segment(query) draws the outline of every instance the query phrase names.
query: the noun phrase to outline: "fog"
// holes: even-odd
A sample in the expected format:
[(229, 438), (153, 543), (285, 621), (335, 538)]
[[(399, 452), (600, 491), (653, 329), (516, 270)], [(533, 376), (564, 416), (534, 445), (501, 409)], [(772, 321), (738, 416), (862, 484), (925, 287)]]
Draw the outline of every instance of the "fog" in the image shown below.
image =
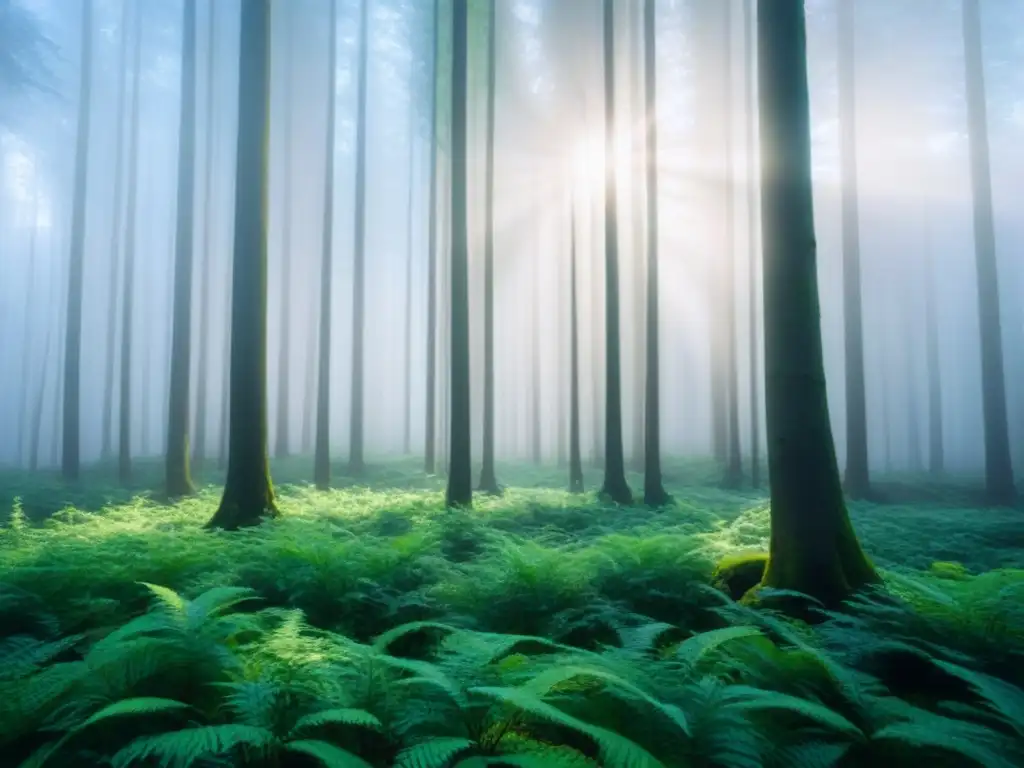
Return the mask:
[[(182, 4), (179, 0), (94, 0), (91, 89), (80, 92), (83, 0), (1, 0), (0, 76), (0, 464), (59, 467), (77, 127), (82, 97), (89, 105), (81, 319), (81, 458), (87, 464), (110, 458), (118, 440), (126, 251), (134, 249), (130, 426), (133, 457), (159, 457), (166, 451), (181, 108)], [(928, 285), (933, 285), (946, 472), (980, 475), (985, 459), (978, 286), (961, 6), (959, 0), (855, 0), (855, 133), (869, 462), (873, 473), (919, 472), (927, 467), (929, 450)], [(564, 461), (569, 429), (569, 260), (574, 220), (579, 280), (581, 443), (586, 461), (599, 460), (604, 432), (604, 149), (600, 3), (595, 0), (498, 0), (494, 206), (496, 454), (502, 460)], [(665, 456), (717, 455), (716, 417), (734, 387), (742, 452), (750, 455), (754, 412), (763, 425), (756, 131), (745, 3), (730, 1), (727, 32), (712, 0), (657, 0), (661, 437)], [(439, 29), (439, 71), (433, 71), (434, 7), (428, 0), (369, 0), (366, 118), (364, 395), (362, 409), (367, 461), (425, 450), (428, 351), (437, 355), (437, 424), (447, 420), (447, 161), (449, 149), (450, 29)], [(359, 1), (338, 0), (337, 72), (329, 72), (330, 13), (328, 0), (273, 1), (268, 205), (268, 442), (272, 455), (313, 453), (325, 165), (334, 171), (330, 453), (342, 461), (349, 451), (352, 407), (358, 98)], [(191, 389), (193, 451), (219, 457), (225, 445), (239, 60), (239, 0), (197, 3)], [(1016, 472), (1024, 472), (1024, 219), (1020, 206), (1024, 164), (1024, 2), (980, 0), (988, 143), (1009, 432)], [(646, 223), (640, 2), (616, 3), (616, 135), (624, 440), (627, 458), (642, 454)], [(837, 11), (833, 0), (807, 0), (807, 18), (821, 323), (832, 428), (842, 467), (846, 451), (845, 325)], [(470, 314), (473, 452), (480, 454), (483, 399), (487, 3), (470, 0)], [(437, 236), (437, 349), (427, 350), (430, 233)], [(437, 213), (430, 211), (431, 144), (437, 135)], [(138, 164), (132, 177), (132, 104), (138, 94)], [(326, 157), (327, 110), (336, 110), (335, 157)], [(133, 184), (138, 198), (133, 228), (126, 211)], [(39, 36), (29, 37), (14, 23), (25, 18)], [(136, 35), (141, 33), (137, 79), (133, 62)], [(449, 433), (437, 429), (439, 458)], [(434, 88), (440, 105), (432, 126)]]

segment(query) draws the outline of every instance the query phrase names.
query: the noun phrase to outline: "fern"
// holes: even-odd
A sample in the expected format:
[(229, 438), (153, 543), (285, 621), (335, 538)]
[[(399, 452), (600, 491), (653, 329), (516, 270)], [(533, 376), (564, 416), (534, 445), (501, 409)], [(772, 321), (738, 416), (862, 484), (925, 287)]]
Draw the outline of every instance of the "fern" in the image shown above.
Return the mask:
[(370, 764), (355, 754), (325, 741), (315, 740), (296, 740), (285, 744), (285, 750), (302, 754), (312, 758), (326, 768), (373, 768)]
[(126, 747), (115, 753), (112, 759), (113, 768), (125, 768), (154, 759), (169, 768), (188, 768), (203, 759), (227, 755), (241, 749), (263, 753), (271, 749), (275, 742), (273, 734), (267, 730), (253, 726), (237, 724), (226, 724), (188, 728), (172, 732), (138, 738)]
[(476, 745), (475, 741), (464, 738), (434, 738), (404, 749), (396, 758), (396, 768), (445, 768), (460, 754), (473, 749)]

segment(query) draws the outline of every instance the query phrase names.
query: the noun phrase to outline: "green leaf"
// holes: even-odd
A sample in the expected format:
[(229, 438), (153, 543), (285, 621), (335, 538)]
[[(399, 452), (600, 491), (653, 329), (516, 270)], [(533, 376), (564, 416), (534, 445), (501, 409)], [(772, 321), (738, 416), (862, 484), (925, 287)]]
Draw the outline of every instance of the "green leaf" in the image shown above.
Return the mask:
[(78, 731), (115, 717), (132, 716), (140, 716), (192, 709), (190, 705), (171, 699), (152, 697), (140, 697), (120, 700), (104, 707), (92, 715), (79, 725), (75, 730)]
[(797, 743), (783, 748), (774, 753), (777, 764), (790, 768), (835, 768), (851, 748), (852, 743), (833, 743), (818, 741), (808, 741)]
[(381, 730), (384, 726), (377, 717), (364, 709), (352, 708), (333, 708), (312, 713), (301, 718), (296, 722), (292, 730), (293, 735), (305, 729), (310, 729), (328, 725), (342, 725), (358, 727), (375, 730)]
[(1019, 768), (1020, 762), (1003, 756), (1011, 754), (1012, 743), (998, 734), (983, 727), (936, 716), (917, 722), (905, 722), (891, 724), (873, 733), (872, 742), (890, 741), (915, 749), (937, 750), (952, 754), (982, 768)]
[(444, 768), (459, 754), (476, 746), (476, 742), (463, 738), (435, 738), (408, 748), (399, 753), (396, 759), (396, 768)]
[(286, 750), (306, 755), (313, 758), (326, 768), (373, 768), (372, 765), (357, 755), (327, 742), (320, 740), (298, 740), (289, 742), (285, 746)]
[(804, 717), (835, 732), (840, 733), (855, 739), (862, 738), (864, 734), (856, 725), (824, 705), (777, 691), (769, 691), (743, 686), (731, 686), (729, 690), (732, 696), (737, 697), (735, 704), (738, 709), (755, 711), (774, 710), (787, 711)]
[(184, 614), (186, 610), (188, 602), (185, 598), (175, 591), (166, 587), (146, 582), (138, 582), (143, 586), (147, 588), (157, 599), (158, 604), (161, 604), (168, 608), (175, 613)]
[(741, 638), (755, 636), (761, 636), (761, 632), (757, 627), (749, 626), (730, 626), (697, 634), (676, 646), (672, 655), (679, 660), (692, 665), (706, 654), (725, 643)]
[(227, 754), (241, 746), (257, 750), (266, 750), (278, 743), (272, 733), (266, 729), (244, 725), (229, 724), (182, 729), (178, 731), (138, 738), (116, 753), (112, 760), (113, 768), (130, 768), (154, 758), (164, 767), (187, 768), (201, 759)]

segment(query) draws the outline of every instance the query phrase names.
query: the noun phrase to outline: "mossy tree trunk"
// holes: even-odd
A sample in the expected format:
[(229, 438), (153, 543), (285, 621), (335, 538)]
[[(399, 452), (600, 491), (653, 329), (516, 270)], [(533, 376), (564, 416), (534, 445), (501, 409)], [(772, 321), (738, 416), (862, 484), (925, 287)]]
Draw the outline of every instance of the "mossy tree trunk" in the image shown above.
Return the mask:
[(758, 12), (758, 43), (762, 185), (767, 426), (771, 496), (771, 528), (770, 557), (762, 582), (768, 587), (800, 591), (833, 606), (864, 585), (877, 581), (874, 569), (862, 551), (847, 514), (829, 419), (820, 329), (813, 208), (804, 5), (798, 0), (761, 0)]
[(870, 496), (870, 485), (863, 339), (861, 274), (859, 240), (859, 200), (856, 131), (855, 64), (855, 19), (854, 0), (838, 0), (838, 63), (839, 115), (842, 187), (842, 233), (845, 351), (846, 407), (846, 462), (845, 483), (847, 492), (853, 499)]
[(643, 20), (644, 34), (644, 63), (646, 146), (647, 248), (646, 271), (646, 339), (644, 452), (644, 504), (651, 506), (662, 506), (670, 500), (663, 485), (661, 469), (660, 422), (659, 275), (659, 240), (658, 136), (657, 121), (653, 118), (657, 113), (656, 46), (656, 9), (654, 0), (644, 0)]
[(467, 146), (468, 118), (467, 112), (468, 98), (467, 78), (468, 74), (468, 0), (453, 0), (452, 38), (453, 42), (451, 128), (452, 167), (451, 194), (450, 327), (450, 426), (448, 480), (446, 496), (446, 506), (469, 506), (472, 502), (470, 379), (468, 268), (468, 169)]
[[(140, 124), (142, 13), (136, 6), (134, 25), (135, 38), (133, 52), (133, 83), (128, 154), (127, 191), (125, 222), (124, 274), (122, 280), (120, 359), (118, 464), (119, 481), (126, 485), (131, 479), (132, 465), (132, 409), (133, 405), (132, 370), (134, 339), (135, 260), (138, 243), (137, 211), (138, 203), (138, 165)], [(142, 422), (146, 422), (147, 412), (142, 410)]]
[(986, 471), (986, 491), (990, 503), (998, 505), (1012, 505), (1017, 499), (1010, 450), (1001, 326), (1000, 294), (993, 218), (986, 93), (982, 49), (980, 0), (962, 0), (963, 30), (974, 229), (980, 336)]
[(617, 173), (615, 159), (616, 104), (615, 95), (615, 45), (614, 0), (603, 0), (603, 63), (604, 75), (606, 179), (604, 195), (605, 215), (605, 325), (606, 329), (605, 384), (605, 409), (604, 480), (600, 493), (616, 503), (627, 504), (632, 502), (632, 493), (626, 480), (623, 444), (620, 352), (618, 212), (617, 199)]
[(321, 490), (329, 489), (331, 481), (330, 446), (331, 328), (332, 324), (333, 242), (335, 142), (337, 38), (337, 0), (331, 0), (330, 9), (329, 46), (327, 86), (327, 112), (324, 169), (324, 197), (320, 286), (319, 348), (314, 474), (315, 486)]
[(222, 500), (208, 527), (231, 530), (260, 523), (265, 517), (278, 515), (267, 459), (267, 350), (267, 226), (267, 157), (269, 126), (269, 77), (271, 0), (248, 0), (242, 5), (241, 26), (238, 133), (236, 175), (230, 369), (231, 380), (228, 470)]
[(80, 80), (78, 96), (73, 203), (70, 239), (70, 255), (66, 305), (67, 309), (65, 338), (61, 476), (66, 480), (75, 482), (80, 476), (80, 411), (81, 347), (86, 204), (91, 116), (93, 50), (93, 0), (84, 0), (82, 7), (81, 33)]
[(365, 330), (365, 265), (366, 179), (367, 151), (366, 144), (367, 107), (368, 29), (369, 0), (361, 0), (359, 23), (359, 51), (357, 89), (356, 150), (353, 263), (352, 350), (350, 420), (349, 471), (355, 475), (361, 474), (365, 468), (364, 445), (364, 391), (365, 377), (364, 352)]
[(196, 0), (183, 0), (183, 35), (179, 140), (177, 208), (171, 355), (165, 480), (168, 497), (173, 498), (191, 495), (195, 490), (191, 480), (189, 443), (193, 256), (193, 230), (195, 157), (196, 55)]
[(484, 267), (484, 363), (482, 461), (479, 488), (484, 493), (497, 494), (500, 490), (496, 475), (495, 460), (495, 364), (494, 319), (494, 159), (496, 84), (496, 47), (497, 7), (496, 0), (489, 0), (490, 23), (488, 33), (487, 53), (488, 67), (486, 129)]

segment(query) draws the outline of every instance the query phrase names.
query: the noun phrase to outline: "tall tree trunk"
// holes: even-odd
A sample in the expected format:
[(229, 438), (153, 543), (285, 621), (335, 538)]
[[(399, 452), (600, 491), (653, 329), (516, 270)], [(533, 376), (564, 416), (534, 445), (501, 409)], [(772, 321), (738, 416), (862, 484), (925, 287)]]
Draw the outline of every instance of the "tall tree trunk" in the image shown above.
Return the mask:
[(267, 459), (266, 354), (267, 238), (266, 234), (267, 152), (269, 129), (269, 77), (271, 0), (248, 0), (242, 6), (235, 209), (232, 320), (230, 429), (228, 470), (222, 500), (208, 527), (230, 530), (259, 523), (265, 516), (278, 515)]
[(838, 74), (842, 188), (842, 232), (845, 346), (846, 408), (846, 490), (852, 498), (866, 498), (871, 492), (869, 470), (862, 316), (861, 276), (859, 240), (859, 203), (856, 132), (855, 63), (855, 19), (854, 0), (838, 0)]
[(452, 179), (451, 184), (450, 365), (450, 425), (448, 482), (446, 496), (446, 506), (469, 506), (472, 502), (469, 317), (468, 274), (468, 167), (467, 159), (468, 105), (468, 0), (453, 0), (452, 44), (453, 48), (451, 120)]
[(318, 309), (317, 304), (310, 302), (311, 310), (308, 331), (306, 335), (305, 371), (301, 434), (301, 452), (303, 456), (311, 456), (314, 452), (314, 427), (316, 407), (318, 338), (317, 328)]
[(725, 136), (724, 144), (725, 190), (725, 238), (723, 306), (725, 338), (726, 388), (728, 424), (727, 445), (727, 463), (724, 480), (727, 487), (738, 487), (742, 481), (742, 469), (739, 416), (739, 377), (737, 331), (737, 307), (735, 282), (736, 260), (735, 235), (735, 169), (732, 134), (733, 110), (732, 4), (733, 0), (727, 0), (723, 5), (724, 22), (723, 53), (724, 60), (723, 89), (724, 108), (723, 112)]
[(603, 0), (603, 59), (604, 69), (606, 181), (605, 190), (605, 271), (606, 357), (605, 475), (601, 493), (615, 503), (626, 504), (632, 502), (632, 493), (626, 481), (623, 448), (620, 343), (617, 189), (617, 170), (615, 166), (615, 130), (616, 126), (615, 85), (614, 0)]
[[(55, 332), (62, 324), (59, 317), (49, 317), (43, 349), (43, 362), (33, 407), (32, 422), (28, 458), (29, 471), (35, 472), (39, 467), (42, 436), (43, 416), (45, 401), (45, 395), (56, 351), (59, 347), (59, 331)], [(59, 298), (63, 287), (62, 274), (54, 267), (50, 276), (51, 284), (48, 307), (55, 307), (59, 305)], [(54, 241), (51, 229), (49, 245), (51, 246), (51, 264), (57, 264), (53, 249)], [(55, 380), (55, 390), (58, 385)], [(56, 420), (56, 410), (53, 418)]]
[(659, 213), (657, 161), (659, 155), (657, 121), (656, 14), (655, 0), (644, 0), (643, 24), (644, 28), (644, 45), (646, 192), (647, 203), (646, 316), (645, 414), (644, 479), (644, 503), (649, 506), (662, 506), (670, 500), (664, 488), (661, 474), (660, 419), (659, 281)]
[(495, 462), (495, 356), (494, 333), (494, 159), (496, 88), (496, 45), (497, 7), (496, 0), (489, 0), (488, 61), (486, 140), (484, 264), (484, 363), (482, 461), (479, 488), (483, 493), (498, 494), (500, 490), (496, 475)]
[(274, 456), (280, 458), (288, 456), (290, 449), (290, 394), (289, 389), (291, 369), (290, 361), (291, 335), (292, 208), (293, 103), (290, 97), (292, 92), (294, 36), (291, 31), (291, 14), (296, 12), (293, 8), (284, 10), (284, 15), (287, 20), (285, 48), (285, 94), (283, 150), (283, 179), (282, 183), (283, 207), (281, 273), (281, 296), (279, 320), (279, 338), (277, 372), (278, 380)]
[(93, 29), (93, 0), (84, 0), (82, 8), (79, 102), (77, 112), (74, 188), (68, 287), (64, 366), (62, 474), (65, 480), (76, 481), (80, 472), (80, 407), (81, 347), (86, 204), (91, 116), (91, 100)]
[(531, 442), (531, 460), (534, 465), (541, 465), (543, 456), (541, 362), (542, 326), (540, 306), (540, 281), (538, 277), (541, 267), (540, 250), (541, 244), (539, 235), (536, 239), (536, 248), (533, 254), (534, 266), (532, 277), (533, 286), (530, 305), (530, 323), (531, 333), (529, 374), (530, 372)]
[(27, 420), (29, 416), (29, 399), (31, 378), (29, 374), (30, 360), (30, 352), (33, 346), (35, 324), (32, 318), (33, 309), (37, 306), (34, 298), (38, 228), (39, 198), (38, 190), (33, 194), (32, 222), (29, 235), (28, 270), (24, 299), (25, 303), (22, 337), (22, 352), (20, 370), (21, 382), (15, 457), (16, 461), (20, 467), (26, 456), (26, 444)]
[(223, 337), (221, 358), (223, 367), (220, 397), (220, 414), (218, 460), (217, 465), (219, 470), (224, 470), (227, 465), (229, 449), (230, 413), (230, 366), (231, 344), (230, 319), (232, 315), (232, 282), (229, 270), (225, 278), (224, 308), (225, 328)]
[[(917, 475), (923, 468), (918, 402), (916, 390), (917, 378), (916, 358), (918, 347), (914, 331), (914, 314), (911, 310), (911, 303), (905, 300), (902, 304), (903, 347), (905, 411), (907, 435), (907, 452), (908, 470)], [(905, 284), (911, 286), (914, 275), (910, 274)]]
[(206, 122), (205, 130), (206, 146), (203, 201), (204, 208), (203, 261), (200, 278), (199, 335), (197, 382), (197, 397), (195, 419), (195, 438), (193, 446), (193, 460), (196, 468), (200, 468), (206, 457), (210, 356), (211, 285), (213, 274), (213, 248), (212, 244), (213, 220), (215, 208), (212, 197), (213, 158), (216, 144), (213, 118), (214, 110), (216, 35), (216, 4), (210, 3), (209, 11), (207, 49)]
[[(118, 465), (119, 481), (126, 485), (131, 479), (132, 433), (132, 363), (134, 320), (135, 274), (135, 256), (138, 244), (137, 222), (138, 186), (138, 166), (140, 122), (142, 15), (140, 8), (136, 5), (134, 25), (133, 69), (131, 115), (128, 155), (127, 193), (125, 219), (124, 273), (122, 280), (120, 359)], [(142, 411), (142, 422), (146, 422), (148, 414)]]
[(1010, 450), (1001, 331), (1001, 312), (993, 216), (985, 81), (983, 64), (980, 7), (979, 0), (962, 0), (964, 49), (968, 115), (968, 131), (971, 159), (971, 170), (980, 336), (986, 467), (986, 489), (989, 502), (998, 505), (1010, 505), (1017, 499)]
[(584, 489), (581, 449), (580, 418), (579, 355), (579, 311), (578, 302), (576, 205), (575, 196), (572, 200), (570, 250), (570, 403), (569, 454), (569, 492), (574, 493), (582, 493)]
[[(646, 471), (644, 458), (646, 413), (645, 405), (646, 373), (646, 279), (644, 240), (646, 223), (644, 210), (646, 183), (646, 126), (639, 117), (644, 110), (646, 94), (644, 80), (646, 66), (644, 50), (646, 42), (644, 17), (646, 0), (632, 0), (630, 10), (630, 29), (633, 51), (630, 57), (631, 135), (631, 212), (633, 283), (633, 347), (635, 356), (633, 366), (634, 395), (632, 405), (632, 444), (630, 450), (630, 464), (638, 470)], [(637, 138), (642, 142), (638, 152)]]
[(331, 481), (330, 446), (331, 329), (332, 323), (334, 181), (335, 155), (335, 126), (336, 104), (335, 94), (337, 57), (337, 0), (331, 0), (329, 38), (327, 111), (324, 171), (324, 198), (320, 286), (319, 360), (314, 470), (315, 486), (321, 490), (329, 489)]
[(757, 234), (757, 189), (755, 177), (755, 84), (756, 72), (754, 58), (754, 11), (756, 0), (743, 0), (745, 95), (746, 113), (744, 121), (746, 134), (748, 231), (748, 258), (749, 364), (749, 403), (751, 430), (751, 483), (754, 488), (760, 488), (760, 414), (759, 391), (759, 351), (760, 339), (758, 332), (757, 267), (758, 261)]
[(416, 169), (415, 165), (416, 113), (413, 97), (416, 58), (411, 58), (409, 77), (410, 101), (409, 107), (408, 150), (407, 165), (409, 174), (406, 207), (407, 217), (405, 294), (404, 300), (405, 314), (403, 389), (403, 418), (402, 449), (403, 455), (407, 456), (411, 453), (412, 373), (413, 283), (415, 204), (415, 195)]
[(929, 242), (926, 247), (925, 303), (926, 345), (928, 376), (929, 408), (929, 472), (936, 477), (945, 472), (941, 373), (938, 325), (936, 307), (935, 265)]
[(368, 0), (360, 0), (359, 54), (357, 96), (355, 197), (352, 327), (352, 381), (351, 388), (349, 469), (352, 474), (361, 474), (365, 466), (364, 453), (364, 391), (365, 377), (364, 354), (365, 328), (365, 228), (366, 222), (365, 199), (367, 151), (366, 146), (366, 122), (368, 46)]
[(193, 235), (195, 154), (196, 58), (196, 0), (184, 0), (182, 69), (178, 175), (173, 318), (167, 431), (166, 490), (170, 498), (190, 495), (196, 492), (191, 480), (189, 441), (193, 260)]
[(122, 226), (123, 144), (127, 71), (129, 0), (122, 0), (120, 31), (121, 38), (118, 60), (118, 82), (115, 141), (116, 154), (114, 166), (114, 207), (110, 249), (110, 270), (107, 277), (110, 294), (107, 318), (106, 348), (107, 354), (104, 391), (101, 456), (107, 460), (113, 453), (113, 401), (116, 361), (116, 350), (117, 302), (114, 298), (117, 290), (120, 255), (123, 237)]
[(801, 592), (834, 606), (857, 589), (879, 579), (861, 549), (846, 511), (829, 418), (820, 328), (813, 207), (804, 4), (790, 0), (771, 0), (758, 4), (758, 42), (763, 229), (767, 423), (771, 501), (770, 559), (762, 582), (767, 586)]
[(433, 21), (430, 128), (430, 169), (428, 215), (427, 313), (425, 412), (425, 437), (424, 466), (426, 474), (434, 474), (436, 467), (436, 410), (437, 356), (437, 230), (438, 146), (437, 142), (438, 92), (440, 13), (440, 0), (433, 0)]

